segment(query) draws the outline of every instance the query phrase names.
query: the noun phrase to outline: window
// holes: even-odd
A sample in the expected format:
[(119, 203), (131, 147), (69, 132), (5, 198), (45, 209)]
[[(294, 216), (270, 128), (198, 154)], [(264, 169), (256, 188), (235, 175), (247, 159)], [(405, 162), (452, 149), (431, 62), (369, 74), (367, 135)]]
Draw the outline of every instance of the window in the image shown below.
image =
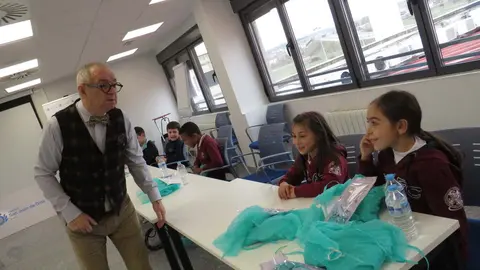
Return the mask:
[(227, 106), (220, 87), (219, 83), (217, 82), (216, 75), (215, 71), (211, 62), (204, 43), (203, 41), (194, 47), (195, 54), (198, 59), (202, 71), (206, 79), (207, 85), (208, 83), (209, 93), (213, 99), (214, 105), (219, 108), (222, 108)]
[(249, 5), (239, 11), (243, 24), (263, 81), (270, 98), (274, 101), (377, 85), (458, 72), (480, 68), (480, 0), (257, 0), (249, 1)]
[[(198, 114), (228, 110), (226, 102), (216, 76), (214, 68), (211, 62), (206, 48), (200, 36), (197, 28), (191, 28), (186, 34), (163, 51), (157, 55), (157, 59), (163, 67), (171, 88), (175, 93), (175, 76), (173, 68), (180, 63), (185, 63), (188, 69), (191, 84), (190, 93), (190, 101), (193, 114)], [(180, 51), (175, 48), (181, 47)]]

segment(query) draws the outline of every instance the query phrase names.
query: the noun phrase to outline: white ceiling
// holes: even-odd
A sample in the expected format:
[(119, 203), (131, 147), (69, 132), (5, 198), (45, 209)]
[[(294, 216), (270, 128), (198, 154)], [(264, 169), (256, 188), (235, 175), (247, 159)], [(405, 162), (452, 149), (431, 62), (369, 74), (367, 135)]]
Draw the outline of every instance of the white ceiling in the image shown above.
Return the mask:
[[(36, 58), (39, 58), (39, 71), (23, 79), (6, 81), (0, 79), (0, 98), (7, 95), (5, 88), (14, 85), (40, 77), (43, 85), (69, 75), (74, 74), (81, 65), (93, 61), (106, 61), (109, 56), (138, 47), (139, 49), (133, 56), (153, 50), (167, 34), (191, 16), (191, 0), (167, 0), (153, 5), (149, 5), (150, 0), (4, 0), (0, 0), (0, 25), (6, 25), (1, 19), (5, 14), (1, 9), (2, 4), (9, 3), (18, 3), (27, 6), (29, 12), (14, 22), (32, 19), (34, 37), (0, 46), (0, 69), (15, 64)], [(126, 32), (163, 21), (164, 23), (155, 33), (130, 40), (126, 46), (122, 40)]]

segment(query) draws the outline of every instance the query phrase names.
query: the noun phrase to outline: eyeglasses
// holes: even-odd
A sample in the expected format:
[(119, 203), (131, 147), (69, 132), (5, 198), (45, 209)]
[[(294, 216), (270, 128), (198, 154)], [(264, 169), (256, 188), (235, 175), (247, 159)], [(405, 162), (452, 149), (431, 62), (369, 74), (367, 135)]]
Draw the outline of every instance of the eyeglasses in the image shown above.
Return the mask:
[(85, 84), (86, 86), (95, 88), (99, 89), (106, 94), (108, 94), (113, 87), (117, 93), (120, 92), (123, 87), (123, 84), (117, 82), (115, 83), (107, 83), (89, 84)]

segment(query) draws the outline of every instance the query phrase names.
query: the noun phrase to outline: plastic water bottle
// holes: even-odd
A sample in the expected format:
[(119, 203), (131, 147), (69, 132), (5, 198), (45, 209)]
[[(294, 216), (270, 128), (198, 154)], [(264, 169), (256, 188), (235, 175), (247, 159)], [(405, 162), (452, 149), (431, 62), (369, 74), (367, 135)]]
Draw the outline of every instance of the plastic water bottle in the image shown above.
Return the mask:
[(406, 237), (409, 241), (415, 239), (418, 235), (411, 209), (410, 205), (406, 196), (400, 191), (400, 186), (395, 184), (388, 186), (387, 193), (385, 200), (389, 213), (392, 219), (392, 223), (398, 227), (404, 232)]
[(386, 174), (385, 177), (386, 182), (385, 187), (385, 191), (387, 195), (388, 191), (388, 187), (392, 185), (397, 185), (402, 193), (406, 196), (406, 193), (403, 185), (397, 180), (396, 179), (396, 175), (392, 173), (393, 174)]
[(162, 180), (165, 180), (168, 176), (169, 178), (169, 174), (167, 166), (165, 162), (163, 161), (159, 163), (159, 167), (161, 172), (161, 177), (165, 179)]
[(185, 165), (180, 162), (178, 162), (177, 165), (177, 173), (180, 178), (183, 185), (187, 185), (188, 184), (188, 180), (187, 179), (188, 173), (186, 168)]

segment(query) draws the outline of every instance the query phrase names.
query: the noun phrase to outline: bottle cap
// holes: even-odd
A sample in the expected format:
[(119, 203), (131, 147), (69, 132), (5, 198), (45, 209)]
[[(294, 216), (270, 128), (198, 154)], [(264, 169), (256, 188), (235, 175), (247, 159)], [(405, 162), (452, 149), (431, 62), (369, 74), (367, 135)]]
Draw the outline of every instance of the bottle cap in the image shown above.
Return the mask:
[(387, 189), (389, 190), (387, 191), (395, 191), (399, 189), (399, 186), (395, 184), (391, 185), (389, 185)]
[(391, 173), (393, 174), (386, 174), (385, 176), (385, 180), (387, 181), (391, 181), (395, 180), (395, 174)]

